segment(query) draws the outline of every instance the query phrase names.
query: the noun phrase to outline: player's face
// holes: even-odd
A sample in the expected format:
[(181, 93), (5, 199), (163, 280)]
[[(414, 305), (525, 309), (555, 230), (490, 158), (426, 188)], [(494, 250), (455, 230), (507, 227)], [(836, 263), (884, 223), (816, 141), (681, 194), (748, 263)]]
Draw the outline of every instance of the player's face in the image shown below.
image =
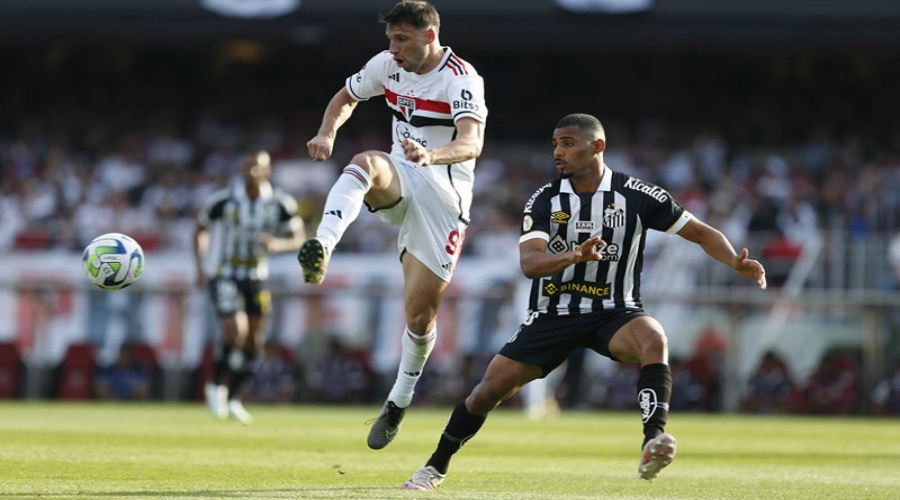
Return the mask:
[(553, 153), (555, 164), (562, 178), (570, 178), (585, 170), (592, 170), (596, 168), (597, 154), (602, 150), (598, 148), (596, 139), (576, 126), (569, 126), (555, 129), (552, 142), (554, 149)]
[(247, 183), (260, 184), (268, 180), (270, 176), (271, 172), (270, 157), (266, 154), (260, 154), (258, 155), (249, 155), (244, 158), (242, 165), (242, 173), (244, 178)]
[(423, 65), (425, 61), (427, 53), (427, 47), (429, 43), (429, 30), (423, 30), (414, 28), (406, 24), (394, 24), (387, 26), (386, 35), (389, 41), (389, 50), (395, 61), (398, 66), (408, 72), (417, 72)]

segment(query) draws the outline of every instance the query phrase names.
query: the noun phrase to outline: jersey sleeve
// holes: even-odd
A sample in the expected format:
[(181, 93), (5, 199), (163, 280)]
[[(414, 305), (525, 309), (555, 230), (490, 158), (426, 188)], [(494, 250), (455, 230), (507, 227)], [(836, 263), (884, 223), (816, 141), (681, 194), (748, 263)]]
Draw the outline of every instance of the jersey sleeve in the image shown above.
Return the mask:
[(364, 101), (384, 94), (384, 86), (383, 82), (386, 76), (387, 62), (393, 62), (391, 55), (386, 51), (380, 53), (373, 57), (356, 73), (347, 78), (345, 86), (347, 90), (353, 98), (359, 101)]
[(209, 197), (204, 205), (200, 210), (197, 216), (197, 221), (199, 225), (204, 227), (208, 226), (210, 222), (223, 218), (225, 205), (231, 193), (227, 190), (221, 190), (214, 193)]
[(529, 240), (537, 238), (549, 241), (550, 237), (550, 197), (548, 193), (551, 184), (547, 184), (534, 193), (525, 205), (519, 242), (522, 243)]
[(297, 231), (301, 226), (302, 222), (298, 214), (298, 204), (294, 198), (282, 192), (276, 194), (279, 204), (278, 220), (282, 230)]
[(672, 195), (663, 189), (659, 188), (656, 195), (652, 197), (648, 196), (649, 210), (649, 215), (645, 222), (649, 228), (664, 232), (670, 235), (677, 233), (692, 217), (692, 214), (684, 209), (680, 203), (678, 203)]
[(451, 81), (448, 87), (448, 96), (451, 106), (451, 112), (454, 123), (467, 116), (485, 124), (488, 112), (485, 100), (484, 82), (482, 76), (475, 74), (455, 76)]

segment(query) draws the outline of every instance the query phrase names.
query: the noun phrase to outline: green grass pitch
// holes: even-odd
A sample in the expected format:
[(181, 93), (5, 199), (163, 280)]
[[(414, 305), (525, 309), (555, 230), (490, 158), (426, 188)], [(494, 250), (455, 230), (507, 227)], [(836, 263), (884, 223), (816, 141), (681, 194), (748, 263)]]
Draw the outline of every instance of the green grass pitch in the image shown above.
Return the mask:
[(900, 419), (771, 417), (672, 414), (667, 429), (679, 439), (678, 457), (653, 484), (635, 479), (639, 455), (640, 426), (638, 413), (570, 412), (545, 421), (529, 421), (521, 410), (500, 408), (491, 415), (481, 433), (456, 456), (445, 484), (435, 492), (404, 492), (398, 487), (429, 457), (449, 414), (449, 408), (412, 407), (396, 442), (381, 452), (366, 448), (367, 420), (377, 415), (378, 407), (247, 406), (257, 419), (252, 427), (212, 419), (200, 404), (85, 404), (0, 402), (0, 499), (258, 499), (563, 499), (767, 499), (900, 500)]

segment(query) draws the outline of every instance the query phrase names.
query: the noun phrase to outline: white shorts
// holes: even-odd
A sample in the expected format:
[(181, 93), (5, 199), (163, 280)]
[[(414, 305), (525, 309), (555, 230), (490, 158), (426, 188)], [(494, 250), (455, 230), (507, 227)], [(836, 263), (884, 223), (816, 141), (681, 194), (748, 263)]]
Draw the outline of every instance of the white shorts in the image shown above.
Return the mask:
[(461, 251), (467, 225), (461, 216), (460, 197), (449, 182), (438, 176), (444, 173), (437, 170), (445, 167), (437, 166), (418, 167), (404, 158), (393, 155), (387, 155), (393, 164), (401, 184), (401, 199), (394, 207), (372, 210), (381, 220), (399, 227), (398, 246), (399, 253), (409, 252), (430, 269), (433, 273), (446, 282), (450, 281)]

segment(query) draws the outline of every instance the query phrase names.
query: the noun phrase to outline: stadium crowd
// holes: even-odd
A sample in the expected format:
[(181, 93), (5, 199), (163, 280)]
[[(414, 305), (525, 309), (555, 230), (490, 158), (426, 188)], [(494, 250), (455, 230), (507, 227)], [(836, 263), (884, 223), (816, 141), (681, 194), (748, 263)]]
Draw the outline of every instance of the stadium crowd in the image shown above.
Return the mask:
[[(595, 80), (582, 75), (574, 56), (549, 59), (544, 70), (535, 73), (531, 58), (475, 52), (471, 57), (483, 69), (491, 111), (484, 153), (478, 163), (472, 221), (465, 252), (492, 253), (518, 233), (522, 205), (535, 187), (555, 176), (548, 143), (555, 118), (565, 112), (588, 110), (604, 121), (609, 139), (606, 162), (612, 167), (666, 187), (692, 212), (723, 229), (733, 241), (745, 241), (749, 234), (765, 235), (763, 254), (774, 286), (780, 283), (803, 242), (833, 231), (860, 236), (900, 237), (900, 127), (887, 110), (898, 108), (900, 97), (891, 87), (899, 65), (860, 56), (832, 57), (683, 56), (675, 65), (667, 56), (592, 54), (599, 66), (613, 70), (628, 62), (634, 73)], [(165, 49), (114, 51), (39, 48), (17, 53), (19, 71), (8, 74), (0, 88), (0, 251), (80, 250), (92, 237), (112, 229), (130, 233), (148, 249), (189, 250), (196, 211), (211, 192), (228, 183), (241, 153), (251, 146), (271, 151), (275, 171), (307, 163), (305, 142), (313, 135), (329, 90), (354, 70), (324, 55), (232, 50), (174, 55)], [(354, 151), (387, 148), (387, 114), (361, 113), (337, 142), (334, 162), (316, 167), (338, 170)], [(360, 220), (341, 241), (343, 251), (380, 251), (392, 248), (394, 240), (374, 218)], [(311, 189), (300, 180), (293, 187), (308, 227), (314, 228), (325, 192)], [(900, 277), (885, 273), (883, 287), (900, 287)], [(298, 67), (317, 67), (316, 77), (311, 79)]]
[[(538, 89), (550, 96), (571, 71), (563, 60), (555, 70), (533, 75), (527, 58), (506, 60), (501, 73), (487, 54), (482, 62), (493, 109), (484, 153), (478, 165), (477, 196), (468, 250), (478, 253), (480, 232), (516, 231), (521, 206), (531, 187), (553, 176), (547, 145), (553, 115), (572, 109), (594, 110), (604, 121), (610, 137), (607, 164), (665, 186), (692, 210), (735, 233), (750, 231), (781, 233), (788, 239), (772, 250), (790, 256), (790, 242), (801, 241), (823, 230), (844, 229), (855, 235), (895, 232), (900, 216), (900, 196), (894, 188), (900, 181), (900, 128), (883, 113), (898, 96), (875, 87), (852, 97), (847, 90), (866, 85), (887, 85), (858, 68), (852, 76), (835, 77), (810, 93), (817, 80), (868, 62), (826, 60), (782, 62), (755, 62), (759, 75), (743, 81), (740, 74), (726, 78), (714, 59), (696, 76), (696, 61), (684, 60), (682, 73), (657, 76), (666, 61), (646, 60), (647, 68), (618, 83), (605, 83), (596, 91), (573, 92), (550, 105), (521, 106)], [(315, 94), (294, 70), (278, 78), (287, 63), (255, 66), (235, 62), (222, 68), (193, 59), (163, 62), (164, 55), (136, 53), (126, 62), (83, 60), (88, 55), (40, 53), (37, 65), (6, 78), (2, 95), (5, 114), (0, 119), (0, 249), (80, 248), (85, 239), (108, 227), (120, 225), (141, 236), (149, 246), (182, 247), (188, 243), (184, 234), (205, 195), (227, 182), (239, 154), (251, 145), (270, 149), (277, 164), (306, 160), (305, 143), (317, 124), (323, 100), (300, 99), (297, 93)], [(352, 151), (385, 146), (387, 117), (372, 111), (342, 136), (332, 169), (343, 165)], [(322, 193), (301, 189), (295, 191), (311, 224)], [(341, 245), (371, 249), (362, 229)], [(706, 77), (717, 77), (732, 85), (694, 87)], [(339, 82), (345, 75), (335, 68), (326, 81)], [(381, 238), (376, 244), (391, 245), (391, 238)]]

